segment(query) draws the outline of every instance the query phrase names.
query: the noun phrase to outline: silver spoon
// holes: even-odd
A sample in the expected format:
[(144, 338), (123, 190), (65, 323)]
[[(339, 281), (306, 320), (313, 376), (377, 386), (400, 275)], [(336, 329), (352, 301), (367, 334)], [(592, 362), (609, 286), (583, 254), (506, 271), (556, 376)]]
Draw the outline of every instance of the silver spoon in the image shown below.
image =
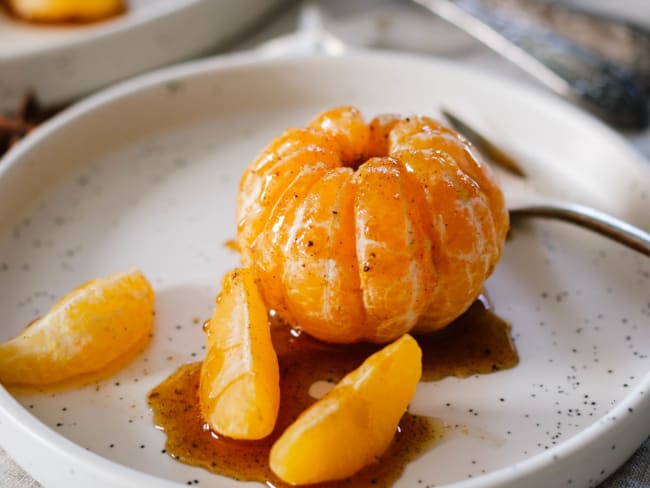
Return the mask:
[(590, 207), (570, 202), (552, 200), (536, 193), (526, 181), (525, 173), (512, 157), (455, 115), (446, 110), (442, 110), (443, 115), (451, 125), (469, 140), (494, 164), (493, 168), (497, 170), (501, 186), (504, 191), (509, 212), (513, 219), (533, 217), (554, 219), (572, 223), (600, 234), (650, 257), (650, 233), (617, 218)]
[(413, 0), (417, 3), (463, 30), (527, 72), (555, 92), (581, 105), (611, 124), (620, 128), (639, 129), (647, 128), (650, 119), (648, 104), (638, 71), (606, 58), (548, 27), (532, 22), (521, 16), (514, 15), (503, 9), (495, 8), (484, 0)]

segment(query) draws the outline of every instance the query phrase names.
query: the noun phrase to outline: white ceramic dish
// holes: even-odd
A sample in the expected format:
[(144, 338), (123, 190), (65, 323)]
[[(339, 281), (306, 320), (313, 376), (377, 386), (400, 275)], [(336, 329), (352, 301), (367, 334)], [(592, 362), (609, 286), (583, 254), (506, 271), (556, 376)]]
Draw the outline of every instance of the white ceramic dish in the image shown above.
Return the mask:
[[(136, 266), (143, 270), (157, 290), (156, 334), (147, 352), (115, 377), (89, 387), (50, 394), (12, 395), (0, 387), (0, 443), (21, 465), (47, 486), (143, 487), (179, 486), (195, 479), (203, 486), (236, 486), (236, 482), (175, 462), (162, 453), (165, 436), (154, 429), (144, 396), (181, 363), (201, 358), (204, 338), (196, 319), (209, 317), (222, 273), (237, 264), (237, 257), (223, 245), (235, 233), (234, 204), (239, 177), (244, 167), (271, 138), (287, 126), (302, 124), (322, 109), (346, 103), (357, 104), (368, 116), (386, 111), (432, 113), (442, 104), (466, 115), (522, 158), (536, 186), (557, 196), (567, 196), (618, 215), (646, 229), (650, 228), (650, 168), (625, 142), (601, 124), (555, 98), (447, 62), (385, 54), (358, 54), (339, 58), (261, 61), (249, 56), (215, 59), (172, 68), (127, 82), (77, 104), (35, 132), (7, 155), (0, 166), (0, 307), (3, 313), (0, 339), (7, 339), (48, 308), (55, 298), (88, 279)], [(650, 302), (650, 261), (603, 238), (563, 224), (538, 222), (517, 227), (487, 288), (498, 312), (511, 322), (521, 361), (517, 368), (489, 375), (421, 384), (411, 409), (463, 427), (450, 429), (443, 441), (408, 466), (399, 486), (498, 487), (592, 486), (614, 471), (650, 433)]]
[(0, 110), (14, 109), (20, 98), (29, 89), (35, 90), (41, 101), (49, 106), (70, 101), (97, 89), (138, 73), (209, 52), (259, 20), (279, 4), (281, 0), (248, 0), (244, 3), (236, 0), (127, 0), (128, 9), (125, 14), (105, 21), (86, 25), (37, 25), (19, 21), (0, 9)]

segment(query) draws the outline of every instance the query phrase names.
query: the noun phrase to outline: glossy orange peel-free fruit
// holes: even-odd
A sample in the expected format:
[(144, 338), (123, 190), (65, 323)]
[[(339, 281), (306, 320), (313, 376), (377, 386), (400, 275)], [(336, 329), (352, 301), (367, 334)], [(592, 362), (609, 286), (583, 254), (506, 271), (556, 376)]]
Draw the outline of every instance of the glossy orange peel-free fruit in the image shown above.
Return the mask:
[(37, 386), (57, 383), (81, 375), (99, 371), (143, 346), (151, 335), (154, 316), (154, 293), (148, 281), (140, 271), (133, 270), (126, 273), (116, 273), (107, 277), (93, 280), (79, 287), (59, 300), (47, 314), (33, 322), (16, 337), (0, 344), (0, 383)]
[(17, 16), (23, 19), (32, 21), (54, 23), (59, 22), (80, 21), (84, 22), (101, 20), (117, 14), (125, 10), (124, 0), (6, 0), (7, 6)]
[(201, 368), (199, 395), (202, 417), (215, 432), (228, 437), (238, 439), (261, 439), (271, 433), (275, 425), (280, 401), (279, 368), (277, 357), (272, 345), (267, 310), (258, 289), (254, 275), (250, 269), (235, 269), (225, 275), (213, 316), (206, 324), (207, 342), (206, 355)]
[(416, 341), (410, 335), (405, 335), (371, 356), (358, 368), (345, 376), (332, 390), (302, 413), (294, 423), (290, 425), (272, 447), (270, 454), (270, 467), (277, 476), (290, 484), (309, 484), (346, 478), (375, 461), (386, 451), (395, 435), (398, 423), (415, 393), (416, 386), (421, 376), (421, 351)]
[(430, 332), (444, 327), (466, 310), (481, 292), (484, 282), (500, 259), (509, 223), (503, 196), (487, 166), (464, 137), (426, 116), (381, 115), (367, 123), (355, 107), (339, 107), (317, 116), (306, 128), (289, 129), (273, 141), (246, 170), (240, 182), (237, 211), (238, 243), (244, 265), (253, 267), (267, 306), (275, 310), (283, 320), (322, 340), (343, 343), (361, 341), (388, 342), (407, 332)]

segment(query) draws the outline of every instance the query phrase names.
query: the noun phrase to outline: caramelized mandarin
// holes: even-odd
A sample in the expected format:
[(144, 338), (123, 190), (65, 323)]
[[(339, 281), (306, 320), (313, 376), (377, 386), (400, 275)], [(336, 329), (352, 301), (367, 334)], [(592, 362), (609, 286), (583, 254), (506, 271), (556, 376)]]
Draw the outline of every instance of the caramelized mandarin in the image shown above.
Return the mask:
[(317, 116), (305, 129), (291, 129), (274, 141), (250, 167), (241, 180), (238, 207), (239, 228), (238, 239), (244, 264), (254, 267), (267, 305), (276, 310), (282, 319), (322, 340), (343, 343), (359, 341), (387, 342), (411, 330), (425, 332), (440, 329), (464, 312), (477, 297), (501, 254), (509, 222), (502, 195), (486, 166), (463, 137), (429, 117), (379, 116), (367, 125), (356, 107), (340, 107)]

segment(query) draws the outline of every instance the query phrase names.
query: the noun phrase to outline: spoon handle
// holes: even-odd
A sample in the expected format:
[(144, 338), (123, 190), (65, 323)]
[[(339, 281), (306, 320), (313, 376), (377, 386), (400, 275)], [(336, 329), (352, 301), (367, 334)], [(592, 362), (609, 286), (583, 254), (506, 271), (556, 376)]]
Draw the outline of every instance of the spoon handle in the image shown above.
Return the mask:
[(649, 122), (647, 100), (637, 72), (609, 60), (545, 26), (511, 14), (501, 9), (492, 8), (485, 0), (413, 0), (466, 32), (527, 72), (551, 89), (588, 109), (611, 124), (621, 128), (640, 129), (647, 127)]
[(650, 257), (650, 234), (639, 228), (605, 213), (579, 204), (560, 202), (552, 202), (554, 203), (523, 205), (510, 210), (510, 214), (513, 219), (519, 217), (537, 217), (561, 220), (572, 223), (596, 232), (643, 254)]

